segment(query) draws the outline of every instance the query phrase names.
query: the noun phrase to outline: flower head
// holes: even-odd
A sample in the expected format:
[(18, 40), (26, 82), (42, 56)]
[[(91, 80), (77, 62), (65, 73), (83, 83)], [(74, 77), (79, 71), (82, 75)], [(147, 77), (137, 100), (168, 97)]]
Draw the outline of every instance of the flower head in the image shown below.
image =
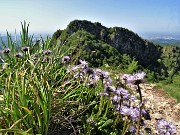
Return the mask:
[(88, 65), (88, 63), (84, 60), (81, 59), (79, 60), (80, 64), (84, 65)]
[(136, 122), (139, 115), (139, 109), (138, 108), (134, 108), (130, 107), (130, 108), (126, 106), (122, 106), (120, 109), (120, 113), (123, 115), (128, 116), (134, 121)]
[[(113, 95), (115, 96), (111, 97), (112, 102), (114, 105), (118, 105), (120, 103), (121, 97), (117, 95)], [(116, 110), (117, 110), (117, 109), (116, 108)]]
[(95, 74), (94, 70), (90, 68), (86, 68), (86, 74), (93, 75)]
[(165, 135), (176, 134), (176, 126), (172, 124), (172, 123), (167, 121), (164, 119), (160, 119), (157, 124), (157, 126), (159, 133)]
[(27, 52), (29, 49), (29, 47), (27, 46), (25, 46), (21, 48), (22, 51)]
[(99, 76), (102, 74), (102, 70), (100, 69), (95, 69), (95, 73)]
[(104, 90), (104, 92), (109, 93), (115, 92), (116, 88), (113, 86), (106, 86)]
[(8, 48), (4, 48), (2, 51), (3, 54), (9, 54), (11, 50)]
[(68, 56), (63, 56), (62, 59), (62, 63), (66, 63), (70, 61), (70, 57)]
[(23, 56), (23, 54), (19, 52), (17, 54), (16, 52), (14, 56), (18, 58), (22, 58)]
[(127, 74), (123, 74), (122, 77), (123, 80), (127, 80), (127, 78), (131, 75)]
[(130, 126), (128, 130), (130, 131), (128, 132), (135, 133), (136, 131), (136, 130), (135, 126)]
[(48, 55), (52, 53), (52, 51), (50, 50), (45, 50), (44, 49), (43, 54)]
[(127, 83), (131, 83), (132, 84), (137, 85), (144, 82), (144, 78), (146, 74), (147, 73), (141, 72), (131, 75), (127, 76), (126, 75)]
[(108, 96), (108, 93), (103, 93), (101, 92), (97, 95), (100, 96)]
[(115, 93), (115, 94), (120, 95), (124, 95), (129, 94), (129, 92), (123, 88), (120, 88), (116, 90)]

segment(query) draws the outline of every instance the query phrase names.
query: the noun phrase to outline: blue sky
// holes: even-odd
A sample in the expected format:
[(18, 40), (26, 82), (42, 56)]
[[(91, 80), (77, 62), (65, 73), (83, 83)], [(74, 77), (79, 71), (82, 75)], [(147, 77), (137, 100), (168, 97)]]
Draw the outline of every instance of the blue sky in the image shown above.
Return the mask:
[(180, 33), (180, 8), (177, 7), (180, 5), (180, 0), (0, 0), (0, 33), (4, 33), (7, 29), (10, 32), (14, 32), (15, 30), (20, 31), (20, 22), (26, 21), (30, 23), (30, 32), (35, 33), (52, 33), (59, 29), (65, 29), (69, 22), (75, 19), (88, 20), (94, 22), (99, 22), (103, 25), (109, 27), (115, 26), (128, 28), (136, 33), (150, 32), (151, 33), (155, 32), (164, 33)]

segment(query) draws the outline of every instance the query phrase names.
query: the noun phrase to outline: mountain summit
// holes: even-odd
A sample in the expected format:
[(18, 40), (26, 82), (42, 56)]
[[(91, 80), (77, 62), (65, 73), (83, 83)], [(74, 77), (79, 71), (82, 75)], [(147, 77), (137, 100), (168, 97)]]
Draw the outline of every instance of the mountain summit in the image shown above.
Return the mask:
[[(75, 20), (70, 22), (65, 30), (57, 30), (53, 35), (51, 44), (56, 45), (61, 43), (69, 47), (74, 47), (81, 52), (81, 57), (85, 58), (91, 61), (97, 58), (100, 64), (99, 65), (104, 64), (103, 62), (109, 63), (113, 63), (113, 61), (116, 63), (122, 64), (123, 55), (126, 55), (133, 59), (137, 60), (140, 65), (144, 68), (154, 71), (167, 76), (172, 72), (174, 73), (180, 70), (180, 48), (171, 46), (172, 47), (162, 47), (158, 45), (154, 45), (153, 43), (141, 38), (135, 33), (125, 28), (120, 27), (116, 27), (108, 28), (102, 25), (98, 22), (93, 23), (89, 21), (83, 20)], [(98, 66), (98, 61), (96, 60), (95, 65), (91, 64), (94, 66)], [(74, 50), (74, 54), (76, 53)]]

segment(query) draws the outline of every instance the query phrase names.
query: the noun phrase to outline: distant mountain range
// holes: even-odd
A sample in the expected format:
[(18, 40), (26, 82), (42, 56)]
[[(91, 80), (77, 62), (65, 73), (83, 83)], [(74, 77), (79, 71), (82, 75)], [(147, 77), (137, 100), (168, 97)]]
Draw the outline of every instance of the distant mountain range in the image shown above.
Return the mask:
[(149, 41), (154, 42), (152, 43), (163, 45), (168, 45), (166, 44), (171, 45), (180, 46), (180, 39), (175, 39), (171, 38), (173, 39), (162, 38), (158, 38), (156, 39), (149, 39)]
[(180, 46), (180, 34), (172, 34), (158, 33), (159, 34), (155, 33), (152, 33), (148, 34), (142, 34), (142, 37), (156, 44), (164, 45), (168, 45), (166, 44), (171, 45)]

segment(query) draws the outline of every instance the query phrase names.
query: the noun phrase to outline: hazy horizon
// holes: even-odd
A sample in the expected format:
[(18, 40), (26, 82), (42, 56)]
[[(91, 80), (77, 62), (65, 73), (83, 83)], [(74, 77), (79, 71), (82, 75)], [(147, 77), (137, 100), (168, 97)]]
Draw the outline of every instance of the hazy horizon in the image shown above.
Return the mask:
[[(139, 33), (128, 28), (127, 29), (129, 30), (135, 33), (136, 33), (143, 38), (147, 38), (147, 39), (159, 37), (165, 37), (169, 36), (170, 38), (170, 36), (175, 38), (180, 39), (180, 32), (175, 32), (177, 33), (171, 32), (173, 33), (167, 32), (139, 32)], [(37, 31), (35, 32), (31, 31), (31, 24), (29, 28), (30, 30), (29, 35), (41, 36), (45, 36), (49, 35), (52, 36), (52, 34), (56, 31), (52, 32), (54, 31), (50, 32), (40, 31), (39, 32)], [(20, 31), (22, 30), (17, 31), (15, 28), (14, 31), (10, 31), (6, 30), (5, 32), (1, 32), (0, 30), (0, 36), (6, 36), (7, 34), (7, 32), (11, 34), (13, 36), (14, 36), (16, 32), (16, 35), (20, 35)], [(60, 30), (64, 30), (67, 26), (64, 28)], [(109, 28), (110, 27), (106, 26), (105, 27)], [(104, 25), (100, 22), (103, 26), (104, 26)], [(111, 27), (115, 27), (117, 26), (113, 26)], [(116, 27), (120, 27), (122, 26), (118, 26)], [(70, 22), (67, 24), (68, 25)], [(88, 19), (87, 21), (89, 21)], [(20, 23), (19, 25), (21, 25)]]

